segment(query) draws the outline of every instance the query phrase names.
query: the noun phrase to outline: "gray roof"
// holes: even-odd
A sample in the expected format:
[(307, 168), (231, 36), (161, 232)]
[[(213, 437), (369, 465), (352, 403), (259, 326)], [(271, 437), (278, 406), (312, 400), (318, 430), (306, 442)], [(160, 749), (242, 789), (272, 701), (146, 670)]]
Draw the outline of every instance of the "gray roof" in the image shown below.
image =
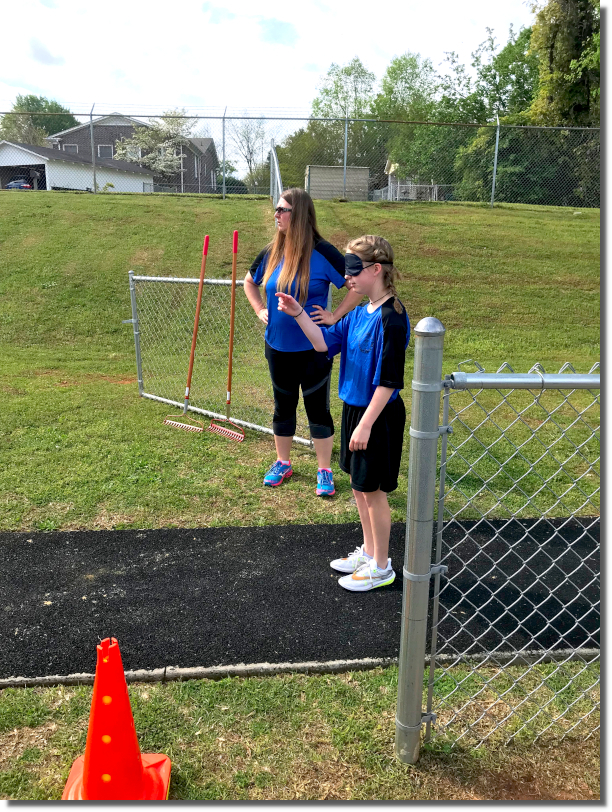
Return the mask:
[(93, 118), (92, 122), (88, 121), (59, 132), (47, 136), (47, 139), (52, 139), (83, 128), (90, 128), (90, 123), (99, 124), (106, 119), (113, 118), (124, 118), (127, 124), (139, 126), (150, 127), (151, 125), (146, 122), (126, 116), (120, 113), (113, 113)]
[[(10, 141), (3, 139), (8, 143), (23, 148), (44, 158), (73, 163), (91, 165), (92, 163), (91, 157), (84, 156), (46, 147), (24, 143)], [(96, 158), (96, 166), (134, 173), (150, 175), (154, 174), (152, 170), (141, 166), (135, 163), (111, 159)]]

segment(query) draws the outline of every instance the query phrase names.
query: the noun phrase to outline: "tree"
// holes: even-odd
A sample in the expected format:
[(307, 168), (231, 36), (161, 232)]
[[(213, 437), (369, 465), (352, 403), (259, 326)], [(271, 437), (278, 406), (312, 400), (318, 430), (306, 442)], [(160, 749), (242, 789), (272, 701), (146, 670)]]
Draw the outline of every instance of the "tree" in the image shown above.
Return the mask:
[(523, 28), (516, 34), (511, 24), (507, 44), (498, 52), (492, 29), (487, 29), (487, 39), (474, 51), (472, 65), (476, 70), (476, 79), (474, 91), (484, 101), (484, 114), (487, 121), (493, 121), (497, 115), (501, 117), (520, 113), (528, 109), (536, 94), (539, 80), (538, 57), (530, 48), (532, 33), (532, 28)]
[(262, 162), (266, 132), (263, 119), (242, 119), (238, 122), (230, 121), (227, 125), (229, 138), (230, 142), (241, 157), (246, 162), (249, 173), (253, 173), (257, 164)]
[(424, 59), (417, 53), (407, 52), (401, 56), (394, 58), (387, 68), (382, 80), (381, 89), (373, 104), (373, 109), (377, 116), (384, 119), (427, 120), (433, 113), (439, 80), (430, 60)]
[(355, 57), (347, 65), (343, 66), (332, 63), (326, 75), (320, 85), (318, 97), (312, 102), (312, 117), (339, 118), (361, 118), (370, 115), (374, 96), (373, 88), (376, 78), (374, 73), (368, 71), (359, 58)]
[(540, 125), (599, 126), (600, 66), (600, 0), (549, 0), (542, 6), (533, 6), (537, 12), (530, 46), (539, 59), (539, 88), (530, 110), (531, 123)]
[(45, 141), (45, 137), (81, 124), (70, 111), (57, 102), (41, 96), (29, 95), (23, 96), (18, 94), (12, 107), (11, 111), (3, 116), (0, 122), (0, 137), (10, 140), (42, 146), (49, 143)]
[(167, 180), (180, 171), (183, 148), (191, 135), (195, 123), (195, 119), (189, 119), (185, 109), (166, 110), (160, 118), (149, 118), (150, 126), (135, 126), (132, 138), (128, 139), (124, 138), (117, 142), (113, 159), (118, 160), (136, 162), (151, 169), (155, 175)]

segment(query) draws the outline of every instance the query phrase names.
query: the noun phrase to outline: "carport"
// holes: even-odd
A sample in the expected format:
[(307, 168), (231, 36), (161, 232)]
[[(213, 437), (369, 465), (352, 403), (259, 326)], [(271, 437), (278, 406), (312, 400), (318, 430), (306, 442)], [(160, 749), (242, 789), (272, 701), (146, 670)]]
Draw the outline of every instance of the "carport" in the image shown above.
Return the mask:
[(0, 188), (5, 188), (8, 183), (17, 178), (27, 178), (34, 190), (44, 190), (47, 188), (46, 173), (46, 168), (44, 163), (29, 165), (0, 166)]
[(0, 143), (0, 188), (5, 188), (7, 183), (16, 178), (23, 177), (30, 179), (35, 190), (67, 190), (94, 191), (94, 175), (98, 190), (107, 189), (117, 192), (131, 192), (142, 193), (153, 184), (153, 176), (151, 170), (134, 163), (109, 159), (97, 159), (94, 171), (91, 158), (46, 147), (3, 140)]

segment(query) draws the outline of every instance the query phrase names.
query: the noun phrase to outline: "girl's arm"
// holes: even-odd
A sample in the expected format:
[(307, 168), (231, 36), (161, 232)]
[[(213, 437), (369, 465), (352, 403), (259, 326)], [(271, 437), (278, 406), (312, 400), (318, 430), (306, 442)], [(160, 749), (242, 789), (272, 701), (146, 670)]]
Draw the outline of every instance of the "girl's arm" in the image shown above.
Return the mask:
[(250, 271), (246, 275), (244, 281), (244, 290), (248, 300), (253, 308), (257, 316), (264, 324), (268, 324), (268, 310), (264, 304), (261, 295), (259, 287), (253, 280)]
[(294, 317), (305, 335), (313, 345), (314, 349), (319, 352), (327, 352), (328, 348), (323, 336), (321, 329), (312, 321), (302, 306), (291, 296), (280, 292), (275, 294), (278, 299), (278, 309)]
[(373, 396), (361, 419), (352, 434), (350, 439), (349, 446), (349, 451), (364, 450), (367, 446), (373, 425), (387, 403), (395, 389), (382, 386), (377, 386)]
[(258, 319), (260, 319), (264, 324), (268, 324), (268, 309), (263, 302), (259, 288), (260, 287), (253, 282), (253, 278), (250, 271), (247, 271), (247, 274), (244, 278), (244, 291)]
[(353, 290), (348, 290), (343, 299), (333, 313), (317, 305), (313, 305), (313, 313), (310, 318), (317, 324), (323, 324), (330, 326), (338, 322), (346, 313), (351, 311), (359, 304), (364, 294), (360, 294)]

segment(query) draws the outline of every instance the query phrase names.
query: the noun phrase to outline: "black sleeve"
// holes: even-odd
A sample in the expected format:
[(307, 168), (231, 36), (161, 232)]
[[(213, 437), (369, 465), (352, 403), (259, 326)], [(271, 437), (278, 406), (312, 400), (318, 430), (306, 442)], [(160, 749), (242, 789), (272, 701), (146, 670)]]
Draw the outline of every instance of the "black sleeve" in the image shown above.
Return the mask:
[(314, 248), (320, 254), (331, 264), (334, 269), (344, 277), (345, 273), (345, 266), (344, 255), (334, 246), (325, 240), (322, 239), (315, 243)]
[[(250, 274), (254, 279), (255, 273), (266, 257), (268, 252), (268, 248), (264, 248), (257, 256), (251, 265), (249, 269)], [(265, 264), (264, 267), (265, 270)]]
[(393, 305), (395, 300), (393, 297), (382, 305), (383, 345), (379, 385), (395, 389), (402, 389), (404, 385), (405, 354), (408, 332), (408, 323), (405, 311), (402, 307), (402, 313), (397, 313)]

